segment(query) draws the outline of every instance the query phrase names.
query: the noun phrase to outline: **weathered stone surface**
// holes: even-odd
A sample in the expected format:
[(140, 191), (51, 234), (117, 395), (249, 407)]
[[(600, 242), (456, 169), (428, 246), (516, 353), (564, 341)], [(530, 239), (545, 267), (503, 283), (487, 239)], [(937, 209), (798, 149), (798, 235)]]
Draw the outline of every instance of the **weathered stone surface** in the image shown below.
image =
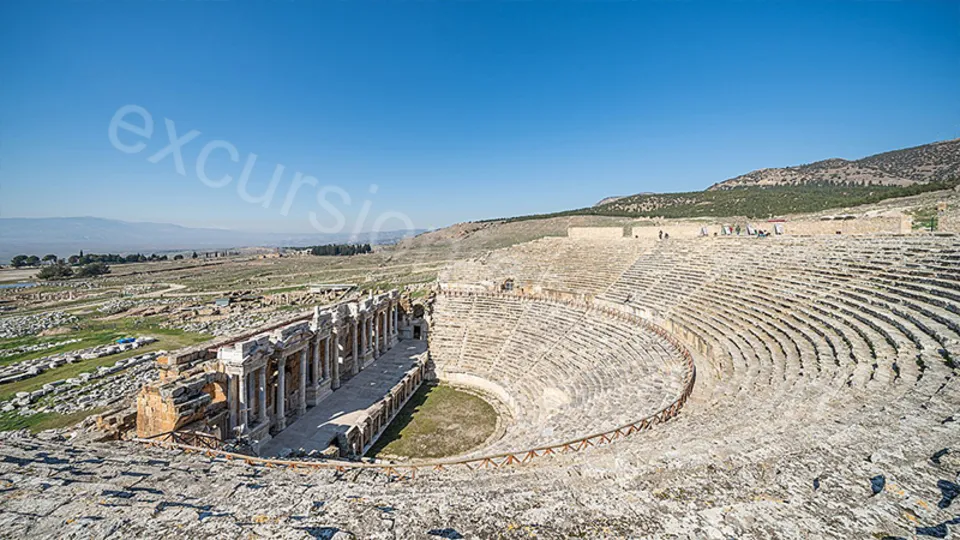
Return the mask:
[[(957, 535), (956, 494), (960, 468), (957, 365), (960, 318), (960, 239), (951, 235), (871, 238), (709, 239), (665, 242), (633, 256), (628, 264), (564, 249), (564, 257), (549, 257), (541, 246), (524, 245), (490, 259), (513, 262), (476, 271), (477, 282), (502, 283), (522, 269), (526, 287), (580, 292), (659, 323), (696, 351), (697, 385), (679, 417), (613, 443), (497, 469), (419, 470), (416, 479), (397, 480), (377, 472), (270, 468), (126, 443), (93, 443), (66, 435), (40, 438), (16, 432), (0, 436), (0, 525), (6, 536), (146, 537), (567, 538), (919, 538)], [(639, 376), (644, 363), (616, 363), (615, 358), (653, 358), (659, 346), (622, 326), (571, 308), (519, 299), (485, 303), (452, 301), (440, 294), (431, 329), (431, 350), (445, 366), (498, 382), (529, 414), (516, 416), (518, 440), (544, 440), (580, 422), (590, 429), (668, 388), (669, 372)], [(593, 270), (607, 281), (585, 281)], [(587, 251), (601, 254), (619, 242)], [(595, 341), (576, 332), (590, 328)], [(623, 355), (603, 355), (619, 346)], [(873, 478), (885, 479), (875, 493)]]

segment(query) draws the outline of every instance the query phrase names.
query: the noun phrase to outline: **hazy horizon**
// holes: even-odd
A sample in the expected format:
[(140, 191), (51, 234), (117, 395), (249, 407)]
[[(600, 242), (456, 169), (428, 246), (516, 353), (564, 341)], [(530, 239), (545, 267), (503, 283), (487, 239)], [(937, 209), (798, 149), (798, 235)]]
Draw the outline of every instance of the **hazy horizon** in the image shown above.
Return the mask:
[[(101, 216), (81, 215), (73, 216), (33, 216), (29, 217), (11, 216), (0, 216), (0, 221), (21, 219), (26, 220), (99, 220), (135, 224), (171, 225), (188, 229), (203, 229), (219, 231), (256, 234), (287, 234), (298, 235), (323, 234), (308, 230), (297, 231), (279, 230), (267, 230), (221, 227), (211, 226), (205, 227), (185, 225), (173, 222), (163, 222), (151, 220), (125, 219), (106, 218)], [(368, 230), (362, 230), (355, 232), (347, 229), (343, 234), (368, 234), (378, 231)], [(404, 231), (398, 228), (393, 230), (385, 229), (379, 232), (387, 233)], [(426, 230), (417, 228), (418, 231)]]

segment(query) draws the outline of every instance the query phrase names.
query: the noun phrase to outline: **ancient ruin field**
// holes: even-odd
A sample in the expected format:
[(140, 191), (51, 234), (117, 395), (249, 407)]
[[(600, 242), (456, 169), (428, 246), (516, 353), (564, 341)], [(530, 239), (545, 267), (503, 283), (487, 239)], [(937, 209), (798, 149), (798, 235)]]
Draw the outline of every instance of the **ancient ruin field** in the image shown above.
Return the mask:
[[(638, 532), (665, 537), (912, 537), (952, 528), (956, 461), (957, 367), (960, 362), (960, 243), (949, 232), (860, 235), (713, 236), (670, 239), (549, 235), (561, 225), (627, 225), (631, 223), (554, 218), (450, 230), (366, 255), (347, 257), (264, 258), (245, 256), (203, 262), (120, 265), (107, 277), (0, 291), (6, 307), (0, 389), (3, 453), (0, 476), (17, 495), (0, 501), (9, 516), (44, 511), (6, 526), (41, 534), (142, 535), (157, 528), (191, 536), (347, 531), (357, 536), (570, 537), (629, 536)], [(310, 292), (309, 284), (353, 283), (354, 287)], [(152, 414), (155, 427), (169, 421), (173, 431), (144, 430)], [(921, 210), (932, 203), (923, 196), (908, 203)], [(137, 410), (146, 388), (153, 408)], [(155, 338), (120, 345), (118, 338)]]
[(0, 540), (90, 539), (475, 540), (960, 540), (960, 1), (539, 1), (144, 1), (0, 0)]

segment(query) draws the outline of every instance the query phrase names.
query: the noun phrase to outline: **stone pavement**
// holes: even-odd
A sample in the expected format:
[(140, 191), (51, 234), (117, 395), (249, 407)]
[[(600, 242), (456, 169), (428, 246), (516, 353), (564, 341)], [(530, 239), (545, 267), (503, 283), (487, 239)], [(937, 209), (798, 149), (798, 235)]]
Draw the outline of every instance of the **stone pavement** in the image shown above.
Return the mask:
[(399, 343), (348, 381), (344, 382), (341, 388), (313, 408), (308, 409), (305, 414), (279, 433), (261, 449), (261, 456), (281, 456), (285, 449), (322, 452), (334, 441), (339, 433), (344, 433), (368, 416), (367, 409), (384, 399), (388, 391), (400, 382), (406, 373), (416, 365), (419, 357), (426, 352), (426, 341), (408, 340)]

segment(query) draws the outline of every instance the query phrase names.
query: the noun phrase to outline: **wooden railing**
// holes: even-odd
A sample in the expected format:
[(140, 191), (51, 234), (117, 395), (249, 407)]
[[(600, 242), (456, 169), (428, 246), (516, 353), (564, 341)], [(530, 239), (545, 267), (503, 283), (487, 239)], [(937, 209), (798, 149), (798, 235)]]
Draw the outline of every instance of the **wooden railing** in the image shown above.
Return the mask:
[[(693, 391), (696, 377), (696, 367), (691, 353), (680, 341), (663, 328), (626, 311), (609, 306), (598, 306), (588, 302), (568, 302), (552, 298), (546, 299), (527, 294), (521, 297), (538, 301), (582, 307), (637, 325), (667, 341), (684, 361), (686, 365), (682, 392), (674, 402), (655, 413), (609, 430), (545, 446), (504, 453), (456, 459), (424, 461), (405, 463), (370, 463), (336, 460), (306, 461), (263, 458), (229, 452), (216, 448), (212, 448), (207, 434), (178, 432), (173, 432), (148, 439), (133, 439), (133, 441), (150, 445), (204, 454), (209, 457), (242, 462), (255, 466), (280, 467), (306, 471), (324, 469), (345, 472), (351, 470), (366, 470), (378, 472), (399, 478), (415, 478), (419, 471), (440, 471), (458, 468), (471, 470), (500, 468), (506, 466), (523, 464), (542, 457), (575, 452), (612, 443), (617, 440), (648, 430), (677, 416)], [(517, 294), (501, 293), (479, 293), (450, 290), (443, 293), (453, 296), (473, 296), (518, 298)], [(196, 437), (194, 445), (184, 442), (190, 437)]]
[(223, 441), (211, 434), (200, 432), (184, 430), (180, 431), (171, 431), (158, 434), (145, 439), (131, 439), (139, 442), (158, 443), (167, 443), (179, 446), (183, 446), (211, 450), (222, 450), (224, 447)]

